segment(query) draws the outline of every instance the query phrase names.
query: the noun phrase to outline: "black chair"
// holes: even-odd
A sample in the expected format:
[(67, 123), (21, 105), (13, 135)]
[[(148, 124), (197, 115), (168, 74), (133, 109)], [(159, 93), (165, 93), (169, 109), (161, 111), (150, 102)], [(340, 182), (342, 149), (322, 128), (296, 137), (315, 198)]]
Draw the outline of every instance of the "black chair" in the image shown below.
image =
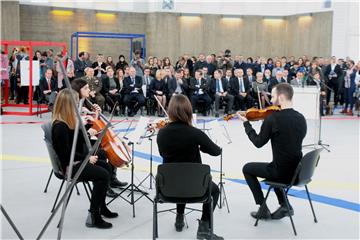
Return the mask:
[[(51, 122), (49, 122), (42, 124), (42, 128), (44, 132), (44, 139), (49, 155), (52, 166), (52, 171), (50, 174), (49, 181), (52, 173), (59, 179), (62, 181), (56, 197), (55, 201), (51, 210), (52, 213), (55, 208), (58, 200), (58, 199), (64, 184), (67, 179), (67, 177), (62, 169), (60, 161), (53, 147), (52, 142), (51, 134), (52, 124)], [(91, 188), (89, 182), (85, 181), (82, 181), (85, 191), (90, 202), (90, 200)], [(73, 189), (71, 189), (67, 202), (67, 204), (71, 196)], [(88, 189), (89, 187), (89, 191), (88, 193)]]
[[(262, 181), (269, 186), (265, 199), (259, 210), (261, 212), (257, 216), (259, 217), (262, 213), (266, 204), (266, 201), (272, 188), (279, 188), (283, 194), (288, 212), (290, 212), (290, 204), (288, 198), (288, 192), (293, 186), (298, 187), (305, 187), (307, 195), (311, 208), (315, 223), (317, 223), (317, 219), (314, 210), (310, 196), (307, 185), (311, 182), (314, 172), (320, 158), (320, 153), (323, 149), (317, 149), (310, 152), (303, 156), (296, 169), (293, 177), (291, 183), (285, 183), (275, 182), (266, 180)], [(295, 236), (297, 234), (293, 220), (291, 214), (289, 214), (290, 219)], [(254, 225), (257, 226), (259, 219), (258, 217)]]
[[(158, 213), (167, 212), (167, 211), (172, 212), (177, 209), (175, 208), (159, 211), (157, 209), (157, 203), (189, 204), (194, 203), (207, 203), (211, 205), (210, 209), (213, 209), (212, 203), (211, 190), (212, 178), (210, 172), (210, 168), (208, 165), (193, 163), (168, 163), (159, 165), (156, 177), (156, 193), (153, 204), (153, 239), (158, 238)], [(210, 219), (211, 225), (210, 229), (213, 234), (213, 214), (211, 210)], [(198, 209), (188, 208), (185, 208), (191, 211), (202, 211)]]

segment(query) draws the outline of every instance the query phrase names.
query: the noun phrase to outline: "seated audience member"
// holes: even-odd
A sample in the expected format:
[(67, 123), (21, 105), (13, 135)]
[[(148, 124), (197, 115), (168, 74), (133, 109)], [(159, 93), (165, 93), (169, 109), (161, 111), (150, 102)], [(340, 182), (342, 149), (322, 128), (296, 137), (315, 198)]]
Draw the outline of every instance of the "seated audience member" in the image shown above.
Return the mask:
[(115, 67), (116, 71), (119, 69), (122, 69), (124, 71), (126, 66), (128, 66), (128, 64), (125, 60), (125, 59), (124, 55), (120, 55), (119, 57), (119, 61), (117, 63)]
[(200, 101), (204, 102), (204, 107), (202, 110), (203, 115), (206, 116), (209, 109), (210, 109), (211, 103), (211, 99), (208, 92), (209, 90), (209, 86), (207, 82), (202, 76), (202, 71), (199, 69), (195, 71), (195, 78), (191, 78), (190, 83), (190, 87), (189, 85), (191, 100), (192, 108), (195, 114), (196, 104)]
[[(118, 217), (118, 214), (110, 211), (107, 207), (105, 202), (106, 194), (110, 179), (110, 167), (105, 161), (101, 161), (99, 157), (95, 154), (90, 157), (78, 179), (80, 181), (92, 181), (93, 185), (88, 216), (85, 225), (88, 227), (94, 227), (103, 229), (107, 229), (112, 227), (111, 223), (105, 221), (102, 216), (109, 218), (114, 218)], [(60, 160), (63, 173), (65, 176), (69, 166), (70, 156), (71, 154), (74, 135), (74, 131), (76, 123), (76, 107), (72, 99), (75, 92), (68, 89), (64, 89), (59, 93), (54, 106), (54, 112), (52, 116), (52, 140), (54, 149)], [(79, 134), (77, 139), (75, 156), (72, 174), (74, 177), (82, 163), (88, 155), (88, 149), (85, 144), (85, 140), (82, 134)]]
[(114, 71), (112, 67), (107, 65), (106, 70), (106, 74), (102, 79), (103, 85), (102, 90), (102, 94), (104, 95), (106, 103), (110, 106), (110, 110), (111, 114), (114, 110), (114, 115), (118, 117), (119, 113), (114, 107), (116, 103), (120, 104), (121, 102), (120, 84), (118, 79), (114, 76)]
[(284, 69), (282, 76), (283, 80), (287, 83), (290, 83), (291, 79), (289, 75), (289, 71), (286, 69)]
[(303, 86), (307, 85), (304, 78), (304, 73), (300, 71), (298, 71), (296, 75), (296, 78), (292, 79), (290, 82), (290, 84), (294, 87), (305, 87)]
[(247, 67), (246, 72), (247, 80), (248, 78), (250, 84), (252, 85), (252, 84), (255, 80), (254, 75), (253, 77), (253, 72), (252, 68), (248, 68)]
[(102, 86), (102, 81), (98, 78), (94, 76), (94, 69), (90, 67), (89, 67), (85, 69), (86, 76), (82, 78), (85, 80), (86, 80), (89, 85), (90, 91), (90, 99), (92, 102), (97, 104), (102, 108), (104, 107), (105, 99), (103, 95), (101, 94)]
[(106, 63), (104, 61), (104, 56), (102, 54), (98, 54), (96, 58), (96, 63), (95, 61), (92, 65), (93, 70), (94, 68), (94, 76), (95, 76), (100, 79), (105, 73), (106, 75)]
[(124, 70), (122, 70), (121, 68), (116, 71), (116, 78), (118, 79), (120, 88), (119, 93), (120, 91), (120, 96), (121, 98), (119, 107), (121, 112), (120, 113), (121, 115), (125, 115), (125, 110), (124, 99), (125, 95), (124, 82), (124, 78), (125, 78), (124, 74)]
[(232, 112), (232, 109), (234, 100), (234, 96), (228, 93), (230, 86), (229, 82), (225, 78), (221, 78), (222, 74), (222, 71), (218, 69), (219, 70), (215, 70), (214, 74), (214, 78), (212, 79), (209, 92), (211, 97), (215, 102), (215, 117), (219, 117), (219, 114), (220, 100), (224, 100), (228, 103), (225, 110), (225, 114), (228, 114)]
[[(267, 91), (271, 92), (272, 88), (278, 84), (281, 83), (285, 82), (285, 81), (282, 77), (282, 71), (277, 71), (274, 78), (271, 79), (269, 83), (269, 90)], [(274, 69), (276, 69), (275, 67)]]
[(234, 70), (235, 77), (231, 79), (230, 84), (230, 92), (234, 97), (235, 109), (238, 110), (245, 110), (249, 107), (251, 107), (253, 103), (253, 99), (250, 94), (251, 88), (251, 86), (248, 80), (244, 75), (244, 71), (240, 68)]
[(151, 75), (151, 69), (149, 67), (145, 67), (144, 72), (144, 76), (142, 77), (143, 85), (143, 91), (145, 98), (148, 98), (150, 95), (149, 91), (150, 89), (150, 84), (153, 79), (154, 79)]
[(233, 76), (232, 73), (232, 70), (231, 69), (227, 69), (225, 73), (225, 76), (221, 77), (227, 81), (228, 84)]
[(203, 78), (210, 84), (212, 77), (212, 75), (209, 75), (208, 72), (208, 68), (207, 67), (203, 67), (202, 70), (203, 74)]
[(176, 94), (182, 94), (186, 95), (187, 89), (188, 88), (187, 84), (182, 78), (182, 72), (179, 68), (179, 70), (177, 70), (175, 74), (175, 78), (169, 80), (168, 85), (168, 93), (170, 98), (170, 100), (172, 96)]
[(142, 79), (141, 77), (136, 75), (136, 70), (134, 67), (130, 67), (129, 70), (129, 76), (124, 79), (124, 93), (125, 91), (124, 103), (128, 108), (128, 116), (131, 117), (136, 115), (138, 111), (145, 103), (145, 98), (142, 91)]
[(252, 85), (253, 93), (253, 97), (259, 108), (259, 110), (261, 106), (263, 109), (266, 105), (270, 105), (270, 102), (269, 97), (270, 93), (268, 91), (269, 87), (267, 83), (263, 81), (263, 74), (260, 72), (259, 71), (256, 75), (256, 81), (254, 81)]
[(48, 106), (49, 106), (49, 110), (52, 110), (53, 106), (54, 105), (58, 89), (57, 86), (57, 81), (52, 76), (53, 72), (52, 69), (47, 69), (45, 73), (45, 76), (41, 78), (39, 82), (40, 94), (40, 102), (44, 102), (43, 101), (47, 102)]
[(273, 69), (272, 70), (272, 77), (275, 77), (277, 72), (280, 71), (281, 73), (284, 69), (281, 65), (281, 61), (279, 60), (278, 59), (275, 63), (275, 65)]
[[(156, 97), (164, 108), (165, 108), (166, 104), (166, 95), (165, 90), (166, 92), (166, 86), (165, 81), (162, 75), (162, 70), (157, 70), (155, 77), (156, 78), (152, 80), (150, 84), (149, 90), (150, 94), (150, 98), (154, 98)], [(160, 117), (164, 117), (164, 113), (161, 107), (157, 101), (155, 100), (156, 101), (158, 116)]]
[(271, 78), (271, 73), (270, 69), (265, 69), (264, 73), (264, 77), (263, 81), (264, 81), (269, 84), (270, 84), (272, 77)]

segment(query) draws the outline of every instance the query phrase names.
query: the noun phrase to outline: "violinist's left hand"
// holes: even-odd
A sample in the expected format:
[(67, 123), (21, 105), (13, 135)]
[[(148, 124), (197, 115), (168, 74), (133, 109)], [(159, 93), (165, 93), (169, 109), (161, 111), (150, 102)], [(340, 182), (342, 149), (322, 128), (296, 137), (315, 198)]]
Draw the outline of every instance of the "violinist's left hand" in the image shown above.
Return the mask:
[(241, 121), (245, 122), (249, 120), (245, 117), (244, 112), (239, 111), (237, 112), (236, 113)]
[(98, 133), (95, 129), (91, 128), (86, 132), (88, 132), (90, 136), (94, 136)]

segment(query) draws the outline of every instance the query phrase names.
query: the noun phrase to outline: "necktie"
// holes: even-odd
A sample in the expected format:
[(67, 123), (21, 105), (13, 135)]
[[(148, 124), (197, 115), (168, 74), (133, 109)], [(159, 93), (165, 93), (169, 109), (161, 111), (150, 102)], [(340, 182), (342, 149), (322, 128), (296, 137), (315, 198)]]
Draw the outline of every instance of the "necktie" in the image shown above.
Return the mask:
[(48, 82), (48, 90), (51, 90), (51, 86), (50, 79), (46, 82)]
[(243, 92), (243, 85), (242, 80), (243, 79), (239, 78), (239, 88), (240, 92)]
[(216, 92), (220, 92), (220, 85), (219, 80), (216, 80)]

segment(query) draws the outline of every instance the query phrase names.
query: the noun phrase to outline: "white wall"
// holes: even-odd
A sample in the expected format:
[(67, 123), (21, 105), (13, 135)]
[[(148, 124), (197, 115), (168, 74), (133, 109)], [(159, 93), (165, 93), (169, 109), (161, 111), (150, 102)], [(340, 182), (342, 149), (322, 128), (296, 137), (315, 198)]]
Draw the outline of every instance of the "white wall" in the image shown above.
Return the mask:
[(81, 0), (74, 1), (66, 0), (20, 0), (20, 4), (30, 4), (60, 7), (81, 8), (98, 10), (135, 12), (157, 12), (164, 11), (180, 13), (217, 14), (228, 15), (253, 15), (276, 16), (283, 16), (332, 10), (334, 12), (333, 21), (332, 44), (332, 55), (343, 57), (349, 56), (356, 61), (360, 59), (360, 55), (359, 44), (360, 40), (359, 35), (359, 0), (349, 0), (345, 1), (337, 0), (332, 0), (331, 8), (324, 8), (324, 4), (325, 0), (307, 0), (297, 1), (293, 0), (283, 1), (266, 0), (262, 1), (256, 0), (196, 0), (174, 0), (174, 10), (162, 10), (162, 0), (95, 0), (97, 1)]

